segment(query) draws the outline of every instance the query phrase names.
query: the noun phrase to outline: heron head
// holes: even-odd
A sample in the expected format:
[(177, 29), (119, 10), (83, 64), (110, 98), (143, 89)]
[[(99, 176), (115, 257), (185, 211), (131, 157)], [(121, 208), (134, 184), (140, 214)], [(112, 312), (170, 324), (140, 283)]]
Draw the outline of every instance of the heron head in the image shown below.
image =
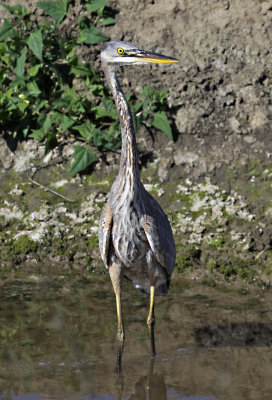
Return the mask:
[(144, 63), (162, 63), (166, 64), (178, 62), (180, 61), (175, 58), (166, 56), (144, 50), (139, 49), (132, 45), (126, 42), (118, 41), (110, 41), (104, 48), (101, 53), (101, 57), (102, 63), (120, 65), (128, 65)]

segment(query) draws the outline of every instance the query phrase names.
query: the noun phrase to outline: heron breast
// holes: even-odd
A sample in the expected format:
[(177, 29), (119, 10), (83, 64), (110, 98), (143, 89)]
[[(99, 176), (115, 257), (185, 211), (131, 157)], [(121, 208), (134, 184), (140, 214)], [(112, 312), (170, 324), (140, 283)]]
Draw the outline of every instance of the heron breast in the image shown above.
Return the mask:
[(117, 255), (123, 263), (127, 268), (132, 267), (134, 263), (144, 257), (145, 257), (148, 247), (148, 243), (144, 231), (140, 226), (138, 217), (134, 211), (128, 214), (130, 215), (123, 216), (116, 214), (113, 221), (112, 234), (112, 240), (115, 251)]

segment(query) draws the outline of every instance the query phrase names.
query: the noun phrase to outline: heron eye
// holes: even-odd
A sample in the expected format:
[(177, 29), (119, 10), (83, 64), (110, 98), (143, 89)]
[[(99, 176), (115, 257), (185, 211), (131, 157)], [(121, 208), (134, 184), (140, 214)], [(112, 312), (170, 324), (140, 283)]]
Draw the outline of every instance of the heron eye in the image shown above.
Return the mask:
[(117, 50), (118, 54), (121, 54), (119, 55), (124, 54), (124, 49), (122, 48), (118, 48)]

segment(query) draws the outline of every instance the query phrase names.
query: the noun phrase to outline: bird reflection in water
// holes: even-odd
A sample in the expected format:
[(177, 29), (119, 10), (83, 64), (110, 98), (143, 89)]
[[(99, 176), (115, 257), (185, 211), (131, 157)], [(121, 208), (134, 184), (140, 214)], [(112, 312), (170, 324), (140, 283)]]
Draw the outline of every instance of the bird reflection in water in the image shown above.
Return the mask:
[(154, 372), (154, 365), (155, 361), (154, 358), (151, 358), (148, 373), (148, 375), (140, 378), (137, 382), (135, 386), (135, 393), (132, 394), (129, 399), (132, 400), (138, 400), (142, 399), (151, 400), (163, 400), (167, 399), (166, 387), (163, 375), (158, 374)]
[[(184, 393), (179, 393), (174, 390), (167, 389), (164, 378), (164, 375), (156, 373), (154, 373), (155, 362), (155, 358), (150, 358), (148, 371), (147, 375), (141, 376), (136, 383), (132, 394), (127, 398), (130, 400), (166, 400), (169, 398), (178, 400), (221, 400), (214, 397), (209, 396), (193, 395), (188, 395)], [(117, 378), (116, 385), (116, 400), (121, 400), (124, 388), (123, 375), (121, 371)]]
[[(129, 400), (167, 400), (167, 392), (165, 383), (163, 375), (158, 374), (154, 372), (155, 357), (151, 357), (149, 363), (148, 374), (140, 377), (135, 385), (134, 393), (129, 397)], [(121, 371), (117, 378), (116, 385), (116, 400), (121, 400), (122, 396), (123, 388), (123, 375)]]

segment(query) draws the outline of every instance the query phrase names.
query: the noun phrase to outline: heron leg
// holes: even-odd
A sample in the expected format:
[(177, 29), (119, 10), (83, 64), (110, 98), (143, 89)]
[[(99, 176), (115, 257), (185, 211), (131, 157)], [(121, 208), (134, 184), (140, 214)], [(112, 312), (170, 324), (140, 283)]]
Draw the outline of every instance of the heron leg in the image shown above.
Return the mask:
[(118, 325), (117, 338), (118, 342), (117, 357), (116, 365), (117, 367), (117, 371), (120, 372), (121, 368), (121, 360), (124, 343), (125, 337), (122, 314), (121, 294), (122, 290), (122, 277), (123, 273), (122, 268), (118, 263), (111, 263), (113, 264), (109, 267), (109, 271), (112, 283), (116, 298), (116, 303), (117, 315)]
[(154, 328), (155, 322), (154, 305), (155, 287), (153, 284), (150, 288), (150, 305), (149, 312), (147, 320), (148, 329), (149, 331), (149, 335), (151, 343), (151, 347), (152, 357), (156, 356), (155, 345)]

